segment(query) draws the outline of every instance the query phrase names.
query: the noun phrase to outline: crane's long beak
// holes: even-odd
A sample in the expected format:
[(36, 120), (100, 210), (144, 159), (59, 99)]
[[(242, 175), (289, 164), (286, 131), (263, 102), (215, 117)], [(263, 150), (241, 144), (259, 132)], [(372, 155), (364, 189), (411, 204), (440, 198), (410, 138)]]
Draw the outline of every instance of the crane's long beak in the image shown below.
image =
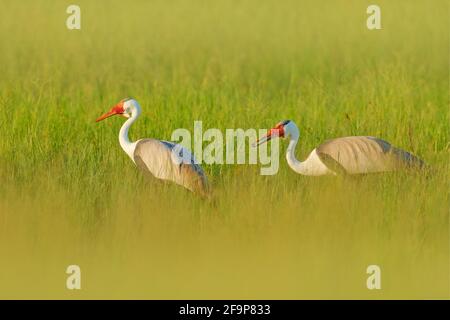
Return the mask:
[(114, 115), (124, 115), (124, 113), (123, 102), (121, 102), (116, 105), (108, 112), (96, 119), (96, 122), (98, 122), (103, 120)]
[(256, 141), (253, 145), (253, 147), (255, 147), (265, 143), (271, 140), (272, 138), (280, 136), (279, 135), (279, 129), (273, 128), (274, 129), (270, 129), (267, 134)]
[(97, 117), (96, 122), (102, 121), (103, 120), (114, 115), (118, 114), (114, 109), (104, 114), (98, 118)]
[(256, 147), (269, 141), (272, 139), (272, 136), (269, 134), (266, 135), (257, 140), (253, 145), (253, 147)]

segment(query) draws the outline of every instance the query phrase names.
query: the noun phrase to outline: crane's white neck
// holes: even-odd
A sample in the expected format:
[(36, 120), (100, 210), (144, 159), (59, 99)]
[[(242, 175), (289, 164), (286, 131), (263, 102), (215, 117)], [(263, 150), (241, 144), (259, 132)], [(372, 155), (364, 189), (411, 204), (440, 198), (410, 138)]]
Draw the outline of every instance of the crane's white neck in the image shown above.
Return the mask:
[(306, 175), (309, 173), (304, 163), (298, 160), (295, 155), (295, 151), (300, 135), (299, 130), (297, 126), (293, 121), (289, 121), (285, 128), (285, 132), (286, 136), (290, 138), (289, 144), (286, 153), (286, 157), (288, 164), (292, 169), (298, 173)]
[(138, 117), (139, 117), (140, 113), (137, 109), (136, 109), (132, 111), (131, 116), (122, 126), (119, 132), (119, 141), (120, 145), (124, 151), (128, 154), (130, 158), (134, 161), (134, 151), (136, 146), (136, 142), (131, 142), (129, 139), (128, 134), (130, 126), (135, 122)]
[(291, 137), (286, 153), (286, 158), (289, 166), (295, 171), (300, 174), (307, 175), (309, 176), (307, 166), (306, 168), (305, 163), (298, 160), (297, 159), (295, 155), (295, 151), (298, 141), (298, 136), (296, 137)]
[(332, 175), (336, 175), (336, 173), (329, 169), (327, 167), (322, 161), (318, 155), (316, 149), (312, 151), (305, 161), (300, 161), (296, 159), (295, 154), (295, 150), (297, 145), (298, 139), (298, 135), (296, 138), (295, 136), (291, 138), (286, 154), (287, 161), (290, 167), (296, 172), (303, 175), (312, 176)]

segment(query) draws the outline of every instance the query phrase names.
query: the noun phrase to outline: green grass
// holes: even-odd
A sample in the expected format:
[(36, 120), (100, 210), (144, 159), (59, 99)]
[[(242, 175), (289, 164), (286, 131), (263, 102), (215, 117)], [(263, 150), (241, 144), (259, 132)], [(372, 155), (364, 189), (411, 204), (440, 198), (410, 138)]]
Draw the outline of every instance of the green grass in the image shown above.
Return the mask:
[[(449, 298), (449, 158), (450, 154), (448, 1), (377, 1), (382, 11), (382, 31), (368, 31), (365, 25), (367, 1), (128, 1), (77, 1), (82, 11), (82, 31), (69, 31), (65, 27), (67, 1), (24, 1), (2, 0), (0, 4), (0, 182), (0, 298), (357, 298)], [(280, 172), (274, 176), (259, 176), (259, 165), (203, 165), (215, 189), (215, 200), (207, 203), (178, 187), (147, 180), (139, 173), (119, 145), (117, 135), (123, 120), (114, 118), (97, 124), (93, 121), (115, 103), (126, 96), (136, 97), (143, 109), (143, 115), (130, 131), (131, 138), (151, 137), (169, 139), (174, 128), (192, 128), (194, 120), (202, 120), (204, 128), (267, 128), (284, 119), (293, 119), (302, 131), (297, 158), (304, 158), (310, 150), (328, 138), (351, 135), (375, 135), (420, 156), (433, 167), (433, 173), (401, 173), (346, 179), (301, 177), (288, 168), (283, 155), (280, 159)], [(82, 270), (82, 291), (65, 290), (66, 266), (79, 263)], [(370, 264), (379, 264), (382, 271), (382, 291), (367, 291), (365, 269)]]

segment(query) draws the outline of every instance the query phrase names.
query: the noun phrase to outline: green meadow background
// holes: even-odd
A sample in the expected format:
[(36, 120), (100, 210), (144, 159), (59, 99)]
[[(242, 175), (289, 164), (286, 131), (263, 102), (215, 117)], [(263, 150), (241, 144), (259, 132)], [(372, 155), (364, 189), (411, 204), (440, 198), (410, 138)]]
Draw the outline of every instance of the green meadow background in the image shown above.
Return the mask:
[[(449, 1), (376, 1), (381, 8), (382, 30), (369, 31), (366, 27), (366, 7), (375, 1), (177, 0), (171, 1), (82, 1), (0, 0), (0, 298), (35, 298), (242, 299), (334, 299), (449, 298), (449, 184), (450, 128), (449, 105)], [(122, 98), (135, 96), (144, 112), (129, 133), (132, 139), (151, 137), (169, 139), (174, 128), (193, 128), (193, 120), (203, 120), (203, 128), (269, 128), (280, 120), (293, 119), (302, 131), (297, 156), (300, 160), (325, 139), (349, 135), (374, 135), (421, 156), (433, 169), (427, 171), (346, 178), (301, 176), (288, 169), (284, 156), (280, 156), (280, 172), (273, 176), (260, 176), (260, 165), (203, 165), (215, 190), (212, 201), (206, 201), (178, 187), (145, 179), (118, 145), (118, 131), (124, 119), (115, 117), (96, 124), (94, 120)], [(81, 266), (82, 290), (66, 290), (66, 267), (72, 263)], [(81, 7), (81, 31), (66, 29), (66, 7), (74, 2)], [(381, 290), (366, 289), (366, 267), (372, 264), (381, 266)]]

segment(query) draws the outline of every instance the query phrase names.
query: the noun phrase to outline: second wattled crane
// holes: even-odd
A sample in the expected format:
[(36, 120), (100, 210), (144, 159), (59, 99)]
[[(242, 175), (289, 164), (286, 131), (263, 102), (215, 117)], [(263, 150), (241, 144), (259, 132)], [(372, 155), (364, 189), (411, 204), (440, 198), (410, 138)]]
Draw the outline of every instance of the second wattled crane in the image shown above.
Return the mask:
[(391, 171), (408, 168), (416, 168), (424, 166), (424, 162), (419, 158), (404, 150), (394, 147), (389, 143), (381, 139), (369, 136), (354, 136), (338, 138), (327, 141), (320, 145), (311, 152), (305, 161), (298, 161), (295, 155), (295, 151), (300, 135), (297, 125), (293, 121), (287, 120), (279, 123), (274, 127), (263, 137), (257, 141), (257, 145), (267, 142), (274, 137), (289, 138), (289, 144), (286, 154), (286, 158), (289, 165), (295, 172), (304, 175), (314, 176), (344, 174), (360, 174)]

